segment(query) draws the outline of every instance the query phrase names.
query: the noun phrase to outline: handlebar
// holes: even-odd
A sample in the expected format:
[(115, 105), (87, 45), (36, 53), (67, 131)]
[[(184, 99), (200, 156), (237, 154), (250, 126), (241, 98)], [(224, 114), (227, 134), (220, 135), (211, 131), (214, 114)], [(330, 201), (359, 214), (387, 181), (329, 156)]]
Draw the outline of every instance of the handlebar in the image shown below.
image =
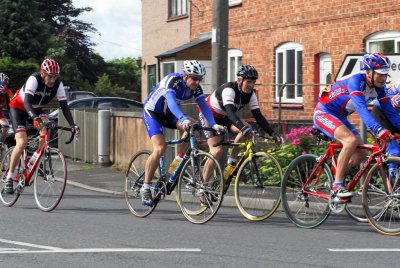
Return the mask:
[(45, 124), (45, 128), (48, 130), (52, 129), (57, 130), (63, 130), (71, 132), (71, 136), (70, 137), (65, 143), (66, 144), (70, 144), (73, 140), (75, 136), (75, 129), (71, 127), (57, 126), (56, 124), (52, 122), (49, 122)]
[(177, 144), (182, 143), (188, 141), (191, 136), (192, 138), (195, 134), (195, 132), (206, 131), (210, 131), (216, 134), (221, 135), (226, 135), (224, 134), (228, 132), (227, 131), (223, 132), (222, 130), (221, 133), (220, 133), (212, 128), (208, 127), (203, 127), (199, 124), (195, 123), (195, 124), (190, 125), (188, 129), (184, 131), (184, 133), (180, 139), (167, 141), (167, 144)]

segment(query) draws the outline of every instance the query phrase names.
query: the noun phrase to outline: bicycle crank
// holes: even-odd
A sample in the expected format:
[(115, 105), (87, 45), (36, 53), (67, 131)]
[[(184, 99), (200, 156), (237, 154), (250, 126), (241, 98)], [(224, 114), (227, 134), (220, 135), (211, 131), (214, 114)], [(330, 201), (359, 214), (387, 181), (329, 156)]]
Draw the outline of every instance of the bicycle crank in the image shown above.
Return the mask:
[(338, 214), (344, 211), (345, 207), (345, 203), (341, 202), (343, 201), (338, 197), (337, 196), (333, 197), (331, 196), (329, 200), (329, 207), (333, 213)]

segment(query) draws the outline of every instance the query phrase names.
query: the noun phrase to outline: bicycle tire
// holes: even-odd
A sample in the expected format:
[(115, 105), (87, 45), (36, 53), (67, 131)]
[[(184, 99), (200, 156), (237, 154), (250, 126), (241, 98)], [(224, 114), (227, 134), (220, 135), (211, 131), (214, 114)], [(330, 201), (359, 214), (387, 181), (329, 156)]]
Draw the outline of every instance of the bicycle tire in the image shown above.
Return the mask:
[[(1, 173), (2, 179), (0, 185), (0, 199), (3, 205), (7, 207), (11, 207), (12, 206), (16, 203), (19, 198), (21, 191), (16, 190), (19, 183), (18, 179), (13, 179), (14, 183), (13, 182), (13, 187), (14, 191), (13, 194), (7, 194), (5, 191), (6, 175), (9, 169), (9, 166), (12, 152), (15, 147), (13, 146), (8, 149), (5, 153), (2, 160), (1, 161)], [(16, 170), (16, 174), (20, 174), (23, 172), (20, 172), (21, 165), (20, 162), (17, 166)], [(19, 178), (19, 176), (15, 177)]]
[(315, 181), (316, 177), (312, 178), (309, 185), (312, 186), (303, 186), (304, 182), (311, 174), (313, 169), (317, 164), (317, 156), (308, 154), (304, 154), (294, 159), (287, 168), (283, 177), (281, 191), (282, 202), (283, 208), (289, 220), (299, 227), (304, 228), (313, 228), (318, 226), (324, 222), (327, 219), (331, 212), (329, 205), (329, 200), (305, 193), (304, 189), (315, 192), (321, 192), (329, 195), (333, 179), (331, 171), (328, 165), (323, 165), (323, 171), (318, 181)]
[[(197, 151), (193, 162), (190, 160), (185, 163), (179, 176), (177, 188), (177, 202), (182, 212), (186, 219), (195, 224), (203, 224), (211, 220), (217, 213), (222, 203), (223, 197), (223, 190), (224, 182), (222, 172), (218, 161), (209, 153), (201, 151)], [(203, 175), (204, 161), (205, 157), (214, 162), (215, 170), (211, 172), (209, 180), (206, 182), (203, 181)]]
[[(145, 169), (146, 163), (151, 153), (150, 151), (146, 150), (142, 150), (135, 154), (131, 159), (128, 166), (125, 177), (124, 197), (128, 207), (132, 214), (133, 214), (137, 217), (143, 218), (151, 214), (154, 210), (158, 203), (158, 199), (154, 199), (153, 205), (150, 206), (143, 204), (140, 193), (140, 189), (142, 186), (144, 181)], [(153, 176), (152, 184), (155, 185), (155, 181), (157, 181), (157, 169), (154, 178)], [(152, 189), (153, 196), (154, 198), (154, 192)]]
[(239, 210), (244, 217), (251, 221), (262, 221), (272, 216), (279, 206), (281, 201), (280, 194), (281, 181), (283, 174), (282, 169), (278, 161), (272, 156), (264, 152), (257, 152), (253, 154), (252, 159), (246, 158), (238, 170), (234, 186), (234, 194), (236, 203)]
[(395, 171), (396, 178), (392, 194), (389, 194), (387, 189), (384, 184), (386, 180), (389, 176), (387, 167), (381, 169), (378, 163), (372, 166), (364, 182), (362, 196), (362, 203), (369, 223), (373, 228), (375, 230), (382, 234), (391, 236), (400, 235), (400, 157), (388, 157), (384, 165), (387, 166), (389, 162), (398, 165), (396, 173)]
[(65, 159), (61, 151), (55, 148), (46, 148), (44, 153), (40, 159), (40, 161), (33, 176), (34, 182), (33, 180), (34, 195), (36, 203), (40, 210), (47, 212), (53, 211), (59, 204), (63, 197), (67, 181), (67, 167)]

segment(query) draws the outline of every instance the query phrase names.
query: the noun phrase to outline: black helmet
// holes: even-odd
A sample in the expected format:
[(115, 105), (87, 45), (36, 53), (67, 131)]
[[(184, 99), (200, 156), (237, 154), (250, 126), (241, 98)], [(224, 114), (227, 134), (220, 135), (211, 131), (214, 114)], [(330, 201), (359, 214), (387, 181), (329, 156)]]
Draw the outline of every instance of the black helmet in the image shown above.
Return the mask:
[(258, 73), (254, 66), (248, 65), (242, 65), (238, 68), (237, 75), (245, 79), (258, 79)]

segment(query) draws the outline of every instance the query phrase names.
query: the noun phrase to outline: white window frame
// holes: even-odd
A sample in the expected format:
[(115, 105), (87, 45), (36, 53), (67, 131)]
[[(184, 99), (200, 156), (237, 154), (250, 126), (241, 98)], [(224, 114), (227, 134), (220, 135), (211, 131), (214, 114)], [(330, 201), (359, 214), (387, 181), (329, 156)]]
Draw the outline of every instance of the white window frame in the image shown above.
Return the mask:
[(319, 83), (324, 85), (320, 85), (320, 90), (321, 90), (326, 87), (326, 85), (330, 82), (326, 80), (329, 74), (331, 77), (331, 83), (333, 82), (332, 77), (332, 58), (330, 54), (328, 53), (321, 53), (319, 56)]
[(229, 0), (229, 6), (231, 6), (238, 5), (242, 3), (242, 0)]
[(168, 0), (168, 18), (173, 18), (183, 16), (187, 16), (188, 14), (188, 1), (186, 0)]
[(382, 41), (388, 41), (393, 40), (394, 42), (394, 51), (390, 52), (391, 53), (400, 53), (400, 32), (398, 31), (382, 31), (384, 32), (379, 32), (374, 34), (370, 36), (366, 39), (366, 51), (369, 53), (380, 52), (382, 51), (372, 51), (372, 47), (371, 43)]
[[(241, 61), (243, 55), (242, 51), (238, 49), (229, 49), (228, 52), (228, 60), (227, 67), (228, 65), (227, 74), (227, 81), (235, 81), (236, 75), (238, 68), (242, 63), (242, 59)], [(231, 58), (234, 58), (234, 64), (233, 68), (231, 68)], [(230, 73), (232, 69), (234, 73)], [(239, 59), (240, 57), (240, 61)]]
[(173, 72), (176, 72), (176, 67), (177, 65), (175, 61), (168, 61), (164, 62), (161, 62), (161, 79), (172, 72), (169, 71), (166, 71), (165, 65), (168, 64), (173, 64), (174, 66), (174, 70)]
[[(276, 65), (275, 74), (276, 72), (275, 79), (276, 86), (275, 95), (276, 101), (279, 101), (279, 90), (281, 86), (279, 83), (279, 68), (280, 68), (278, 60), (278, 56), (281, 52), (283, 54), (282, 79), (282, 84), (285, 84), (287, 80), (287, 69), (285, 63), (287, 59), (287, 52), (291, 50), (295, 50), (294, 75), (294, 84), (298, 84), (299, 75), (298, 64), (298, 60), (299, 60), (297, 56), (299, 51), (303, 51), (304, 46), (298, 43), (294, 42), (288, 42), (281, 45), (277, 48), (275, 52)], [(298, 92), (302, 87), (297, 85), (292, 87), (294, 91), (294, 98), (287, 98), (289, 88), (287, 86), (283, 89), (281, 101), (287, 103), (303, 103), (303, 96), (298, 96)]]

